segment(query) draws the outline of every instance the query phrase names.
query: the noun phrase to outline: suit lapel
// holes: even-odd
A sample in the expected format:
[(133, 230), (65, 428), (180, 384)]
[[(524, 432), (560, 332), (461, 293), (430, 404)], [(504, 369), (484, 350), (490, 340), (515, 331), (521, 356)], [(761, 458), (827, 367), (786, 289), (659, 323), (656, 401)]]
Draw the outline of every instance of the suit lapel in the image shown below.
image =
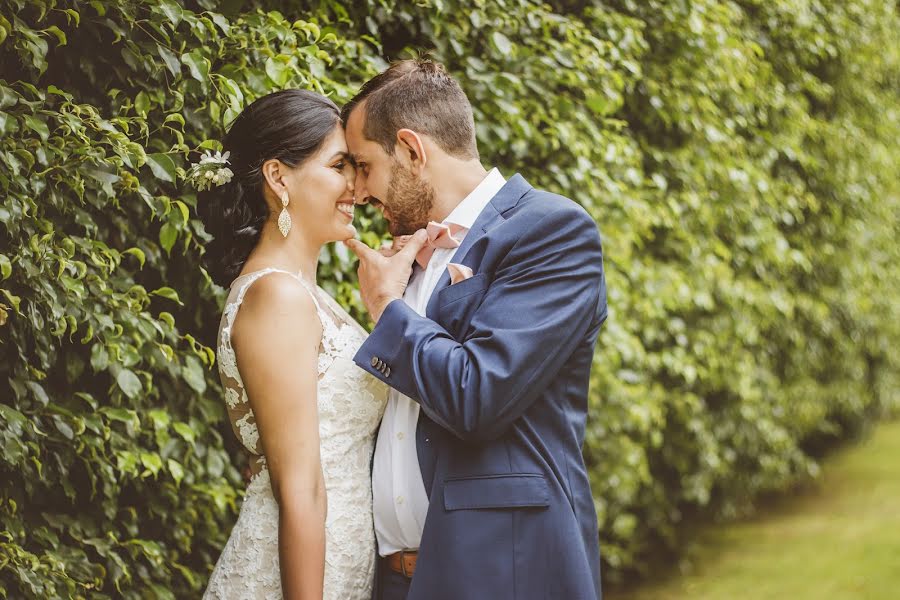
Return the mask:
[[(492, 228), (504, 220), (503, 213), (515, 206), (523, 195), (533, 188), (520, 174), (514, 174), (481, 212), (454, 255), (453, 262), (465, 264), (465, 259), (472, 246)], [(426, 492), (430, 500), (433, 478), (436, 447), (436, 439), (426, 442), (429, 427), (425, 426), (427, 416), (420, 410), (416, 434), (417, 457)], [(445, 269), (430, 297), (426, 309), (426, 317), (434, 320), (437, 307), (438, 292), (450, 284), (450, 273)], [(473, 265), (467, 265), (474, 269)]]
[[(519, 200), (532, 186), (520, 175), (515, 173), (485, 207), (481, 212), (454, 255), (452, 262), (464, 265), (468, 253), (477, 240), (484, 236), (490, 229), (504, 220), (502, 214), (514, 206)], [(434, 320), (439, 292), (450, 284), (450, 278), (449, 271), (445, 269), (438, 281), (429, 299), (426, 309), (426, 317)], [(465, 265), (471, 267), (475, 270), (473, 265)]]

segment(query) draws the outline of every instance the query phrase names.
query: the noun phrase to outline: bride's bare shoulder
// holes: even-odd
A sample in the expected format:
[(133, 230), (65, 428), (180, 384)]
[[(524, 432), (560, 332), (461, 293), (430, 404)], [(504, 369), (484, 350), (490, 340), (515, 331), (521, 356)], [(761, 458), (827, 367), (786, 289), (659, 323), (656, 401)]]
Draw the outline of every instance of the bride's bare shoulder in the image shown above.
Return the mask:
[(251, 284), (245, 293), (240, 311), (235, 323), (235, 337), (240, 337), (241, 330), (253, 329), (256, 333), (267, 332), (273, 334), (291, 334), (301, 331), (307, 334), (314, 331), (321, 335), (321, 325), (317, 312), (317, 307), (310, 290), (296, 277), (288, 273), (280, 272), (272, 272), (258, 278)]

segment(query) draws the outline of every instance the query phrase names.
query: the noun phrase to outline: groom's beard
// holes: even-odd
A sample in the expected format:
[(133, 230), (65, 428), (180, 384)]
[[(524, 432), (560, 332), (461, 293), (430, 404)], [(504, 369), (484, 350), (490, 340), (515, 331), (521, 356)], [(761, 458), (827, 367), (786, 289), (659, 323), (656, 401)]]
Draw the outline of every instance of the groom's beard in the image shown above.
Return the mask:
[(430, 214), (434, 204), (435, 193), (433, 188), (399, 161), (393, 159), (391, 169), (391, 175), (387, 195), (384, 204), (391, 217), (389, 228), (392, 236), (410, 235), (427, 226)]

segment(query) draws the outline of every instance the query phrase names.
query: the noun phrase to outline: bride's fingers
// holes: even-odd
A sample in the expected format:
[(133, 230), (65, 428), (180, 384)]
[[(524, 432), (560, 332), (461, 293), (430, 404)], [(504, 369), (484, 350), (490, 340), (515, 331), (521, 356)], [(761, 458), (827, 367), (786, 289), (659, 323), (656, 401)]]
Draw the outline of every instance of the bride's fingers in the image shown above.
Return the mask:
[(412, 236), (410, 234), (393, 238), (389, 241), (385, 241), (379, 251), (383, 256), (388, 257), (394, 256), (396, 254), (404, 247)]
[(412, 264), (417, 254), (428, 241), (428, 236), (425, 230), (419, 230), (411, 236), (407, 236), (408, 240), (404, 244), (403, 248), (396, 254), (402, 255), (409, 264)]
[(404, 235), (393, 238), (391, 242), (391, 246), (394, 250), (398, 251), (405, 247), (409, 240), (411, 239), (412, 235)]

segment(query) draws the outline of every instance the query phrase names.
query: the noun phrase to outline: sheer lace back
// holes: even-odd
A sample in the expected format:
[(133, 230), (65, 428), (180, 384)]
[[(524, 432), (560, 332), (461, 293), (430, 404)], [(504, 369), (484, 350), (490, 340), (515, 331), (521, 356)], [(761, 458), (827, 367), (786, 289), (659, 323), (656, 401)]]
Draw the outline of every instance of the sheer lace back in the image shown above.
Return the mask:
[[(275, 272), (285, 273), (295, 278), (311, 295), (323, 328), (318, 361), (317, 403), (319, 416), (320, 453), (327, 496), (325, 598), (329, 600), (368, 600), (371, 594), (375, 556), (375, 544), (372, 520), (370, 465), (376, 430), (387, 401), (388, 387), (355, 365), (352, 358), (366, 337), (365, 331), (324, 291), (307, 283), (299, 274), (269, 268), (239, 276), (232, 284), (220, 324), (217, 348), (219, 371), (232, 428), (243, 446), (256, 457), (253, 479), (247, 489), (239, 518), (211, 577), (205, 598), (281, 598), (278, 564), (278, 508), (272, 494), (259, 434), (231, 341), (231, 334), (239, 309), (250, 286), (262, 277)], [(285, 368), (291, 368), (290, 357), (285, 357)]]
[(218, 345), (218, 359), (220, 376), (225, 392), (225, 400), (234, 432), (246, 450), (255, 456), (262, 457), (262, 452), (255, 420), (237, 364), (235, 352), (231, 343), (231, 334), (237, 314), (250, 287), (259, 279), (272, 273), (283, 273), (295, 278), (309, 293), (315, 305), (323, 330), (318, 363), (318, 377), (321, 382), (328, 369), (338, 357), (343, 346), (342, 328), (349, 327), (364, 337), (365, 331), (354, 321), (339, 314), (344, 311), (326, 294), (319, 295), (316, 289), (304, 280), (301, 275), (273, 268), (269, 268), (239, 276), (233, 283), (221, 321)]
[[(262, 455), (258, 431), (255, 420), (237, 364), (236, 355), (231, 342), (231, 333), (239, 310), (247, 292), (253, 284), (262, 277), (272, 273), (284, 273), (294, 278), (310, 293), (318, 313), (321, 309), (315, 295), (300, 275), (272, 268), (245, 274), (234, 280), (223, 314), (219, 330), (218, 353), (219, 374), (225, 391), (225, 401), (234, 433), (248, 452), (257, 457)], [(319, 317), (323, 325), (323, 338), (326, 319), (320, 313)], [(318, 375), (322, 375), (321, 367)]]

